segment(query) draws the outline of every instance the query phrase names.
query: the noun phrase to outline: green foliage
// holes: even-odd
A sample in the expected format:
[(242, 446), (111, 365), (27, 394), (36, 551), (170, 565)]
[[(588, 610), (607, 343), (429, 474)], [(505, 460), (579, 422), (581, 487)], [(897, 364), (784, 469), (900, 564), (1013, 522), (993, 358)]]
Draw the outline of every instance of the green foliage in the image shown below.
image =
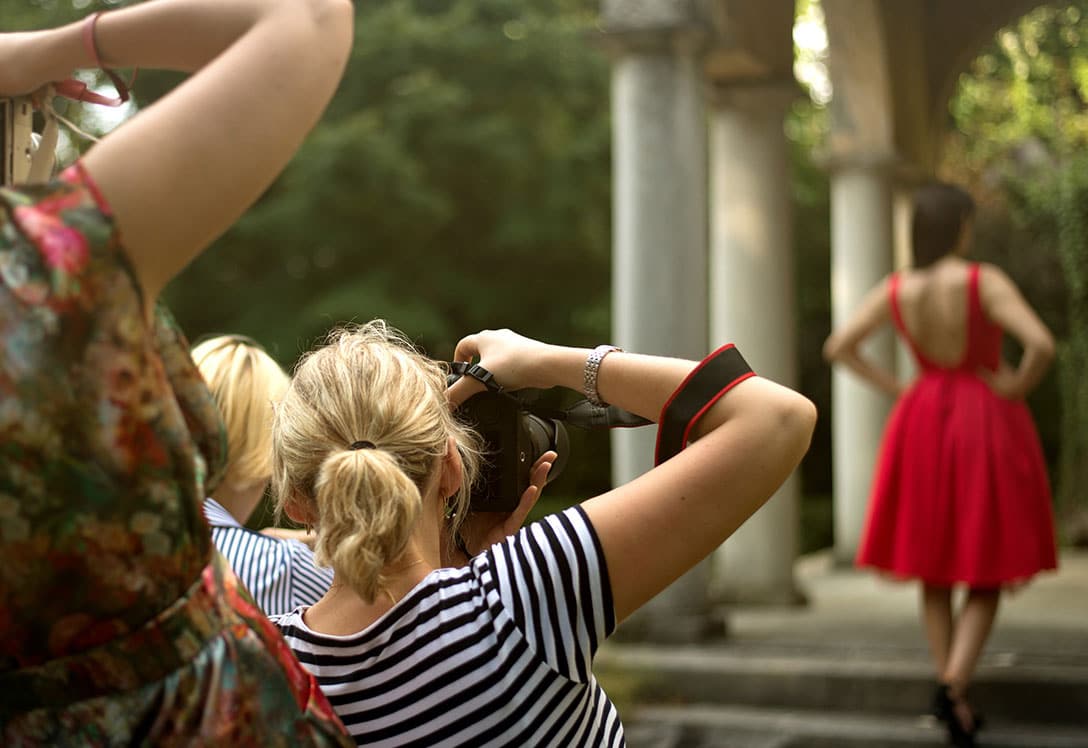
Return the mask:
[[(596, 10), (594, 3), (497, 0), (392, 0), (358, 4), (354, 50), (343, 83), (324, 117), (281, 178), (226, 236), (187, 269), (168, 289), (167, 300), (192, 336), (219, 331), (242, 332), (263, 341), (286, 366), (336, 324), (382, 316), (417, 339), (434, 357), (448, 358), (461, 335), (486, 327), (510, 327), (544, 339), (588, 345), (607, 340), (610, 321), (610, 144), (608, 63), (590, 39)], [(577, 456), (550, 494), (589, 495), (608, 484), (608, 436), (572, 434)], [(214, 164), (209, 164), (209, 185), (215, 184)]]
[(983, 174), (982, 184), (989, 196), (988, 227), (983, 224), (979, 244), (994, 255), (1021, 283), (1027, 296), (1059, 338), (1057, 372), (1033, 400), (1045, 446), (1051, 454), (1060, 443), (1057, 471), (1059, 503), (1067, 512), (1086, 505), (1082, 490), (1088, 483), (1088, 382), (1082, 374), (1088, 367), (1088, 159), (1081, 154), (1088, 141), (1088, 55), (1081, 41), (1088, 38), (1088, 0), (1077, 0), (1066, 5), (1041, 7), (1000, 33), (995, 42), (976, 59), (970, 72), (962, 77), (959, 90), (950, 108), (957, 132), (950, 142), (948, 162), (956, 168)]
[(1058, 349), (1058, 379), (1062, 396), (1060, 423), (1061, 452), (1058, 467), (1059, 505), (1067, 514), (1084, 504), (1083, 487), (1088, 484), (1088, 380), (1082, 375), (1088, 368), (1088, 157), (1077, 154), (1061, 164), (1060, 168), (1009, 183), (1015, 220), (1028, 231), (1051, 244), (1065, 280), (1067, 327)]
[(460, 334), (485, 326), (515, 326), (530, 334), (582, 342), (599, 340), (607, 329), (609, 260), (608, 65), (586, 41), (593, 15), (579, 3), (569, 3), (565, 13), (506, 0), (442, 3), (393, 0), (359, 7), (355, 48), (345, 79), (328, 112), (281, 179), (226, 237), (174, 283), (169, 299), (190, 329), (205, 330), (226, 325), (247, 328), (290, 358), (338, 321), (383, 316), (415, 335), (437, 355), (448, 355)]

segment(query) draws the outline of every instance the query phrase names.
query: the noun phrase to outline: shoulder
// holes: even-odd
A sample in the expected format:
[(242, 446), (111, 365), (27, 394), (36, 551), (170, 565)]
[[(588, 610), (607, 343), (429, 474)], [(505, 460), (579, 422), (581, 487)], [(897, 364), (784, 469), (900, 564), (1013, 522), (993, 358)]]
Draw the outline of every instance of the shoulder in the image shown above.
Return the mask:
[(77, 163), (51, 182), (0, 189), (0, 204), (6, 209), (0, 212), (0, 227), (9, 222), (16, 231), (0, 231), (0, 243), (7, 246), (19, 236), (38, 247), (46, 264), (52, 272), (73, 276), (82, 273), (92, 262), (94, 250), (108, 250), (112, 259), (122, 259), (116, 249), (116, 231), (110, 209), (81, 165)]
[(575, 546), (592, 549), (598, 545), (597, 535), (584, 509), (578, 504), (560, 512), (548, 515), (524, 527), (502, 544), (520, 554), (527, 554), (539, 558), (569, 551)]
[(524, 527), (517, 533), (473, 560), (473, 569), (490, 573), (492, 579), (502, 588), (526, 593), (544, 586), (550, 590), (554, 582), (565, 584), (578, 580), (597, 579), (607, 583), (607, 569), (603, 548), (596, 531), (584, 509), (578, 504), (563, 511), (549, 515)]
[(875, 310), (887, 310), (889, 306), (889, 298), (892, 292), (898, 289), (905, 280), (909, 280), (910, 275), (909, 271), (896, 271), (888, 274), (875, 284), (863, 298), (862, 304)]
[(315, 566), (314, 553), (305, 543), (294, 539), (273, 537), (257, 533), (272, 545), (269, 546), (279, 549), (285, 556), (289, 565)]
[(1019, 294), (1016, 284), (1004, 270), (992, 263), (979, 263), (979, 292), (984, 304), (1004, 298), (1011, 294)]
[(984, 262), (977, 263), (980, 281), (1012, 285), (1013, 282), (1008, 274), (1001, 268), (995, 264)]

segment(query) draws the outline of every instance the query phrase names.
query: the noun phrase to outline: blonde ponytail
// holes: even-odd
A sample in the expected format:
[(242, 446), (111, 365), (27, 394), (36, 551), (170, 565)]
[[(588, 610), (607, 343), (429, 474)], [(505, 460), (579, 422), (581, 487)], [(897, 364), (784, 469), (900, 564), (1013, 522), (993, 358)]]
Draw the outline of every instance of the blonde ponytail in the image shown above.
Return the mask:
[(449, 437), (454, 436), (462, 464), (463, 479), (448, 508), (459, 522), (464, 516), (471, 486), (477, 472), (481, 451), (481, 438), (454, 418), (447, 399), (444, 367), (420, 354), (407, 339), (380, 320), (357, 328), (347, 328), (332, 332), (326, 345), (304, 356), (296, 368), (292, 383), (276, 410), (273, 428), (273, 489), (279, 512), (289, 502), (302, 502), (316, 518), (316, 561), (327, 564), (364, 599), (372, 601), (385, 583), (381, 571), (401, 558), (423, 509), (422, 498), (446, 454)]
[(358, 592), (364, 599), (373, 600), (386, 583), (381, 570), (403, 554), (421, 509), (421, 492), (399, 466), (395, 458), (379, 449), (345, 450), (331, 453), (320, 466), (315, 486), (315, 500), (321, 511), (321, 529), (315, 547), (316, 563), (336, 569), (341, 580)]

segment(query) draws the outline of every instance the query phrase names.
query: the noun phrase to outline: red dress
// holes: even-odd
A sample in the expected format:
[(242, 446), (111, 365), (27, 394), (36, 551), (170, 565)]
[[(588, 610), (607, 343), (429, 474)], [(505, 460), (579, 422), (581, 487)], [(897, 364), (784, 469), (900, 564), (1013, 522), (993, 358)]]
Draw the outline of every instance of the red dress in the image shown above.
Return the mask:
[(1049, 482), (1039, 439), (1029, 411), (1023, 402), (1002, 399), (976, 373), (981, 369), (997, 370), (1003, 331), (984, 316), (979, 296), (979, 266), (969, 269), (967, 346), (963, 360), (955, 367), (942, 367), (927, 359), (910, 338), (902, 319), (897, 300), (898, 276), (890, 279), (890, 303), (896, 328), (913, 351), (922, 374), (896, 404), (886, 426), (867, 519), (856, 564), (881, 570), (901, 578), (917, 578), (934, 585), (966, 584), (977, 587), (995, 587), (1026, 580), (1038, 572), (1057, 568)]

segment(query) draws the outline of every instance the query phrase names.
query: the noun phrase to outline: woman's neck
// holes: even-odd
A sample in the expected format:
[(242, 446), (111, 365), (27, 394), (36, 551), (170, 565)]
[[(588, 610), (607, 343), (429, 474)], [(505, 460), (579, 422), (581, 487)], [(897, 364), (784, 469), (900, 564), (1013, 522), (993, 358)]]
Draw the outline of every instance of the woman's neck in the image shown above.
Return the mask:
[(382, 571), (387, 581), (373, 601), (367, 601), (351, 587), (335, 576), (329, 589), (320, 600), (304, 612), (303, 620), (312, 630), (329, 635), (351, 635), (364, 630), (377, 621), (403, 599), (437, 567), (427, 563), (422, 557), (405, 554), (403, 560), (388, 566)]
[(264, 494), (267, 484), (239, 484), (233, 481), (228, 474), (212, 495), (213, 499), (232, 515), (241, 524), (245, 524), (259, 503)]
[(442, 504), (430, 491), (423, 499), (423, 507), (405, 551), (397, 560), (386, 565), (381, 572), (386, 582), (373, 601), (368, 601), (336, 575), (327, 593), (304, 613), (303, 620), (312, 630), (329, 635), (350, 635), (362, 631), (378, 620), (398, 603), (432, 572), (441, 567), (441, 539), (445, 524)]

